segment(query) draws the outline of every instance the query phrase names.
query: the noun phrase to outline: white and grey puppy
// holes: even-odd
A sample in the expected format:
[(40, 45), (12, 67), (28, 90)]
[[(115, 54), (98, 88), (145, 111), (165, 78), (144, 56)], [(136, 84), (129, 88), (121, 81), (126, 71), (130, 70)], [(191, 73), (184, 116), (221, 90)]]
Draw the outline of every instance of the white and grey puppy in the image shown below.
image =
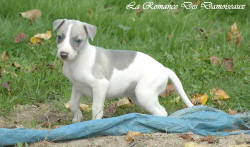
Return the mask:
[(79, 122), (82, 118), (82, 114), (80, 110), (80, 100), (83, 95), (89, 97), (93, 97), (92, 112), (92, 119), (101, 119), (103, 116), (104, 103), (105, 99), (123, 97), (125, 96), (130, 98), (132, 102), (143, 108), (153, 115), (162, 116), (167, 116), (167, 113), (164, 107), (159, 104), (158, 97), (165, 89), (169, 79), (171, 80), (185, 104), (189, 107), (193, 106), (184, 91), (181, 82), (173, 71), (165, 67), (151, 57), (143, 53), (134, 51), (122, 50), (109, 50), (91, 45), (88, 41), (88, 37), (92, 40), (94, 39), (96, 32), (96, 27), (90, 24), (89, 24), (75, 20), (58, 19), (53, 22), (53, 30), (58, 30), (57, 37), (57, 56), (63, 60), (63, 73), (71, 82), (73, 84), (70, 102), (70, 108), (74, 115), (73, 122)]

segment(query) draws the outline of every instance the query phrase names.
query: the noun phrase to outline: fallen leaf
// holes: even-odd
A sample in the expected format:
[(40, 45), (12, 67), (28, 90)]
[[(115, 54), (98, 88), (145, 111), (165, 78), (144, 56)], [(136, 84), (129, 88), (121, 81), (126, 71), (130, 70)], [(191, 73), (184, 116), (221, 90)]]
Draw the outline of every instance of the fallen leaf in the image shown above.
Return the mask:
[(1, 62), (4, 62), (8, 60), (9, 58), (6, 53), (5, 50), (1, 55)]
[(93, 9), (89, 8), (88, 11), (88, 15), (91, 19), (93, 17), (94, 13)]
[(171, 35), (169, 35), (165, 38), (168, 40), (174, 37)]
[(238, 45), (242, 38), (237, 27), (236, 21), (230, 28), (230, 30), (227, 34), (226, 37), (227, 41), (234, 41), (235, 44)]
[(22, 42), (23, 40), (27, 38), (27, 35), (23, 32), (19, 32), (21, 33), (16, 34), (14, 41), (16, 43)]
[(212, 56), (208, 59), (210, 59), (210, 63), (215, 66), (216, 65), (221, 65), (222, 62), (220, 58), (213, 56)]
[(11, 66), (13, 66), (18, 69), (22, 68), (21, 67), (21, 65), (19, 63), (15, 62), (11, 64), (13, 65)]
[(221, 89), (217, 88), (212, 88), (214, 89), (210, 89), (210, 93), (213, 97), (214, 100), (225, 100), (230, 98), (229, 94), (228, 96), (226, 92)]
[(224, 68), (226, 71), (234, 71), (233, 66), (234, 68), (233, 59), (234, 58), (223, 58), (223, 62)]
[(117, 102), (109, 104), (107, 108), (105, 109), (104, 116), (107, 117), (112, 117), (113, 114), (116, 113)]
[(42, 40), (39, 38), (33, 36), (33, 37), (30, 38), (29, 42), (32, 44), (42, 44)]
[(42, 14), (41, 10), (37, 9), (32, 9), (34, 10), (30, 10), (25, 12), (20, 12), (19, 14), (23, 17), (29, 20), (33, 21), (39, 18), (40, 18), (40, 17)]
[(229, 145), (229, 147), (249, 147), (249, 144), (241, 144), (239, 145)]
[(52, 35), (51, 32), (52, 31), (46, 31), (46, 33), (38, 34), (37, 33), (34, 37), (41, 39), (48, 40), (50, 39)]
[(217, 103), (220, 108), (222, 106), (222, 102), (219, 100), (217, 100)]
[(200, 0), (196, 0), (198, 1), (194, 2), (194, 5), (200, 5), (201, 1)]
[(218, 141), (213, 138), (215, 137), (210, 136), (206, 136), (201, 138), (198, 140), (201, 142), (207, 141), (209, 144), (215, 143)]
[(70, 107), (69, 103), (65, 103), (67, 104), (64, 104), (65, 108), (70, 109)]
[(137, 15), (141, 15), (143, 12), (143, 8), (140, 6), (139, 8), (135, 10), (135, 12)]
[(128, 98), (127, 97), (120, 99), (117, 103), (118, 108), (119, 107), (124, 106), (131, 106), (131, 104)]
[(172, 103), (176, 103), (177, 105), (180, 101), (180, 96), (179, 96), (175, 98), (170, 101)]
[(194, 141), (193, 137), (190, 136), (190, 134), (182, 134), (178, 136), (188, 141)]
[(166, 98), (170, 95), (175, 94), (173, 93), (177, 93), (176, 92), (174, 85), (171, 83), (172, 84), (167, 84), (165, 91), (160, 94), (161, 97)]
[[(90, 112), (91, 110), (91, 108), (86, 104), (80, 104), (80, 109), (83, 111)], [(70, 109), (70, 105), (71, 104), (68, 103), (64, 104), (64, 105), (66, 109)]]
[(130, 142), (134, 141), (137, 136), (143, 136), (143, 134), (139, 132), (128, 131), (128, 134), (126, 136), (126, 141)]
[(191, 100), (191, 102), (195, 105), (199, 104), (204, 105), (205, 105), (208, 99), (208, 95), (206, 93), (204, 94), (197, 94), (194, 96), (193, 97)]
[(52, 69), (56, 69), (54, 65), (52, 64), (48, 64), (46, 65), (50, 68), (48, 69), (54, 70)]
[(90, 105), (84, 104), (80, 104), (80, 109), (83, 111), (90, 112), (91, 111), (91, 107), (88, 106)]
[(208, 147), (204, 145), (200, 145), (194, 142), (186, 142), (185, 144), (184, 142), (184, 147)]
[(231, 115), (235, 115), (237, 112), (238, 111), (233, 110), (230, 108), (229, 107), (228, 113)]
[(11, 90), (10, 86), (8, 85), (11, 83), (7, 82), (4, 82), (2, 85), (3, 87), (9, 91)]

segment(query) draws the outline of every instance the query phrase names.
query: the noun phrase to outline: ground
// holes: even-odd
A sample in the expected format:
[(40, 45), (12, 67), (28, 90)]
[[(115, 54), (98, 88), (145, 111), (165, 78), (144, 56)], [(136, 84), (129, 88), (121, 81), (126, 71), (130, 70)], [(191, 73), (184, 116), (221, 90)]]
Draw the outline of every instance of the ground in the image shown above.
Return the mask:
[[(205, 136), (201, 136), (190, 133), (190, 137), (180, 137), (181, 134), (155, 133), (148, 133), (141, 136), (137, 136), (131, 141), (127, 141), (126, 136), (108, 136), (92, 138), (76, 140), (65, 142), (54, 143), (45, 141), (30, 144), (28, 145), (32, 147), (36, 147), (59, 146), (71, 147), (82, 146), (98, 146), (96, 147), (105, 146), (109, 146), (114, 147), (118, 145), (122, 147), (131, 146), (141, 147), (142, 146), (148, 146), (163, 147), (168, 146), (181, 147), (190, 142), (209, 147), (217, 146), (222, 147), (233, 145), (246, 144), (250, 145), (250, 136), (246, 134), (235, 135), (222, 137), (213, 137), (212, 143), (208, 143), (208, 141), (201, 141), (199, 140)], [(71, 124), (72, 115), (69, 111), (65, 110), (64, 112), (56, 110), (52, 105), (39, 104), (35, 105), (17, 105), (14, 111), (10, 113), (7, 117), (0, 117), (0, 128), (24, 128), (22, 127), (37, 129), (48, 129), (57, 128), (67, 124)]]

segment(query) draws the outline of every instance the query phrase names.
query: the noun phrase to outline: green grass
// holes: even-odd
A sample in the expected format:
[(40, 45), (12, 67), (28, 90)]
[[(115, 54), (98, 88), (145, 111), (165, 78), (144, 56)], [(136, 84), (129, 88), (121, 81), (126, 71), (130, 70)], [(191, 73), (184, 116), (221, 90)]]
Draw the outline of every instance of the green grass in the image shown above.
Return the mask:
[[(63, 76), (61, 71), (62, 63), (56, 56), (55, 32), (50, 40), (41, 45), (32, 46), (28, 44), (28, 39), (37, 33), (42, 33), (52, 29), (52, 24), (55, 19), (60, 18), (76, 19), (96, 25), (98, 28), (95, 40), (90, 43), (107, 48), (137, 50), (148, 54), (166, 66), (174, 70), (180, 78), (183, 84), (185, 90), (189, 97), (193, 96), (197, 93), (208, 93), (211, 88), (219, 87), (228, 93), (231, 98), (227, 101), (223, 101), (220, 109), (227, 110), (230, 108), (237, 110), (244, 111), (248, 110), (250, 106), (250, 44), (249, 40), (250, 36), (250, 2), (245, 0), (231, 1), (221, 0), (212, 2), (217, 3), (234, 3), (247, 5), (245, 10), (207, 10), (203, 9), (191, 10), (186, 10), (180, 7), (177, 11), (165, 10), (144, 10), (140, 15), (131, 10), (126, 10), (126, 5), (130, 1), (122, 1), (112, 0), (86, 1), (72, 0), (68, 1), (54, 0), (1, 0), (0, 19), (0, 55), (5, 51), (10, 59), (0, 63), (1, 71), (0, 83), (9, 82), (10, 92), (2, 86), (0, 86), (0, 114), (4, 115), (11, 111), (16, 104), (53, 103), (58, 103), (62, 110), (63, 108), (62, 104), (68, 101), (71, 93), (71, 83)], [(211, 56), (233, 58), (234, 62), (234, 72), (225, 71), (221, 66), (212, 66), (207, 59)], [(231, 25), (236, 22), (243, 39), (238, 46), (226, 41), (226, 35)], [(28, 21), (18, 16), (19, 12), (35, 9), (42, 9), (42, 17), (30, 25)], [(170, 102), (175, 96), (171, 96), (167, 99), (160, 99), (161, 103), (165, 106), (168, 111), (173, 112), (182, 107), (182, 101), (176, 104)], [(15, 35), (20, 32), (26, 33), (28, 37), (24, 42), (15, 44), (13, 41)], [(123, 110), (119, 109), (116, 115), (132, 112), (144, 112), (140, 109), (138, 107)], [(219, 107), (214, 101), (208, 100), (207, 106)], [(20, 63), (21, 68), (17, 69), (11, 65), (14, 62)], [(169, 1), (162, 0), (154, 2), (158, 4), (168, 4)], [(207, 40), (204, 35), (199, 33), (198, 29), (202, 29), (206, 32)], [(120, 29), (119, 24), (130, 28), (127, 30)], [(91, 103), (90, 99), (84, 98), (83, 103)], [(52, 70), (46, 65), (51, 64), (56, 68)], [(141, 5), (145, 0), (138, 1)], [(183, 1), (175, 2), (180, 5)]]

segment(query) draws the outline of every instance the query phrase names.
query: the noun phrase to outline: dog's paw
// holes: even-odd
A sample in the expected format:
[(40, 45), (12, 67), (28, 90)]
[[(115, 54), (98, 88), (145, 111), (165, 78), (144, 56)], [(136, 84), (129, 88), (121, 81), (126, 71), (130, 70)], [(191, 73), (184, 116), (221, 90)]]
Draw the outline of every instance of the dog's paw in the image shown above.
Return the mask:
[(74, 117), (72, 121), (74, 123), (80, 122), (82, 120), (83, 116), (82, 117), (82, 112), (81, 111), (76, 113), (75, 112)]

